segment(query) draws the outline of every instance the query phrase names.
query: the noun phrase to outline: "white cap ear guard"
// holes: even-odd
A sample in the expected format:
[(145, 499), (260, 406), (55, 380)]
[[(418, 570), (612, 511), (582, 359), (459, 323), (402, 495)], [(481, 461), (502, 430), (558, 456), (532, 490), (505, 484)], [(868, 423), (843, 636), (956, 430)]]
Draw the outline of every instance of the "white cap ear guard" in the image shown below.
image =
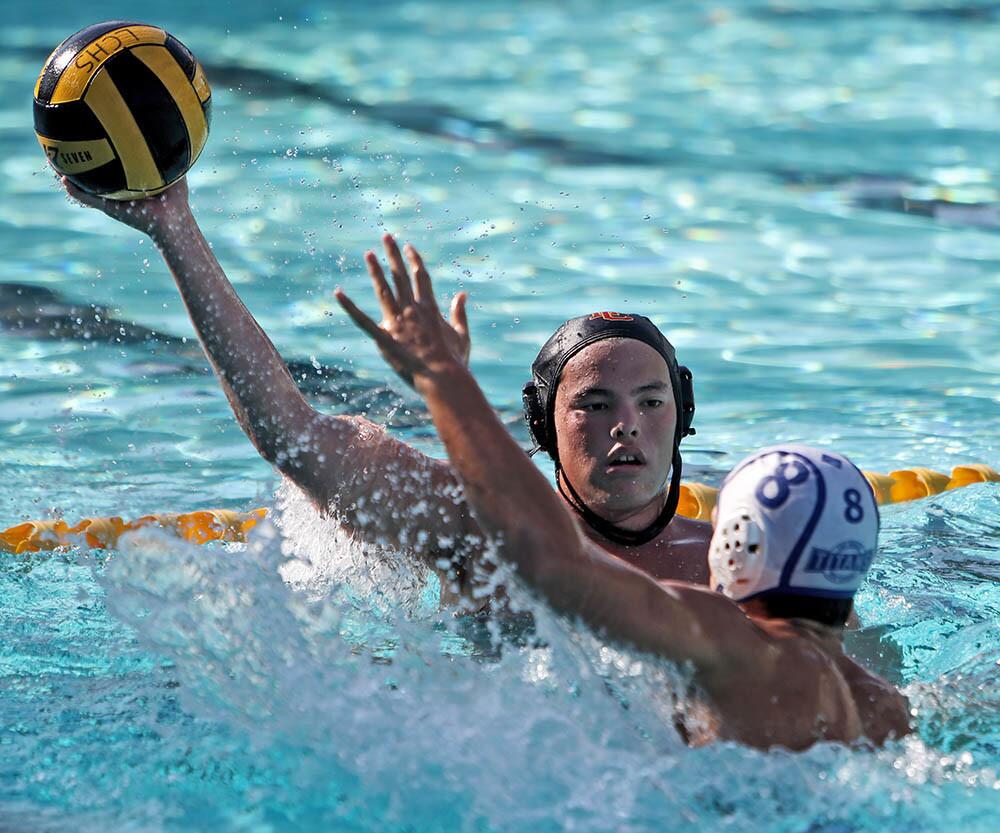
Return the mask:
[(725, 517), (718, 518), (709, 551), (710, 583), (712, 587), (729, 589), (733, 592), (740, 592), (744, 589), (758, 586), (765, 567), (765, 546), (763, 529), (752, 519), (749, 507), (736, 507), (734, 512)]
[(852, 598), (869, 568), (877, 545), (879, 514), (871, 487), (858, 469), (844, 456), (808, 446), (792, 445), (767, 448), (741, 462), (725, 479), (718, 497), (715, 528), (708, 553), (712, 587), (738, 602), (771, 591), (828, 598)]

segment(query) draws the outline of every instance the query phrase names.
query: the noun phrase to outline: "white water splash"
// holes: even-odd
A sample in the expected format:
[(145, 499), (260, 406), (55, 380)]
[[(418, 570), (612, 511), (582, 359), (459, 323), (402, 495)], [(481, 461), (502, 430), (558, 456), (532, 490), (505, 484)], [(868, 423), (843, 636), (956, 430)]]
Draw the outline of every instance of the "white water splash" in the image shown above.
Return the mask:
[[(263, 524), (243, 552), (192, 546), (147, 529), (131, 534), (101, 576), (110, 610), (136, 630), (147, 647), (174, 662), (183, 709), (202, 720), (217, 721), (248, 740), (261, 767), (280, 761), (291, 781), (260, 799), (271, 807), (306, 804), (316, 825), (341, 824), (352, 818), (365, 830), (413, 830), (586, 831), (765, 829), (769, 831), (881, 831), (917, 827), (933, 817), (942, 829), (988, 830), (998, 790), (995, 774), (969, 755), (943, 756), (915, 737), (878, 752), (821, 744), (806, 754), (762, 753), (726, 743), (693, 751), (683, 747), (672, 725), (674, 695), (684, 689), (673, 668), (604, 645), (585, 631), (554, 617), (515, 584), (510, 591), (536, 614), (536, 635), (523, 647), (505, 644), (499, 656), (479, 659), (444, 649), (457, 638), (453, 617), (426, 609), (418, 617), (394, 588), (373, 607), (355, 592), (380, 580), (365, 555), (285, 494), (279, 525)], [(394, 568), (377, 560), (378, 570)]]

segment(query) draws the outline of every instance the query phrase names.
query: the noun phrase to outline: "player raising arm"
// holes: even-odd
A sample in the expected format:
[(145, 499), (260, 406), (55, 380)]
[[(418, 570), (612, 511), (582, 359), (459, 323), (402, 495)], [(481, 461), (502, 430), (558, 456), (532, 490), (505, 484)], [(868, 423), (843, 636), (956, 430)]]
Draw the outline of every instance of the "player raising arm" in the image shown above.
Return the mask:
[[(260, 453), (308, 495), (320, 511), (332, 515), (360, 540), (420, 556), (432, 567), (452, 561), (442, 586), (468, 592), (469, 559), (481, 550), (481, 537), (451, 467), (388, 435), (382, 427), (355, 415), (332, 416), (318, 412), (303, 397), (278, 353), (228, 281), (192, 214), (184, 180), (152, 198), (122, 202), (87, 195), (63, 180), (70, 197), (152, 237), (170, 269), (203, 346), (241, 426)], [(640, 316), (596, 313), (565, 322), (545, 344), (532, 367), (531, 400), (535, 405), (530, 420), (533, 438), (554, 460), (561, 496), (583, 521), (583, 528), (603, 549), (662, 578), (674, 578), (705, 583), (708, 524), (674, 516), (680, 485), (680, 441), (689, 431), (694, 409), (690, 376), (677, 362), (671, 345), (651, 321)], [(383, 238), (394, 292), (372, 251), (365, 258), (382, 307), (382, 330), (394, 332), (401, 309), (412, 301), (410, 280), (395, 241), (388, 234)], [(450, 324), (441, 332), (453, 353), (465, 362), (470, 350), (462, 293), (455, 297)]]
[[(402, 551), (419, 551), (432, 565), (439, 556), (457, 554), (454, 544), (476, 535), (451, 467), (388, 435), (383, 428), (362, 417), (326, 415), (313, 408), (301, 393), (277, 350), (235, 292), (200, 229), (189, 206), (187, 182), (183, 179), (159, 196), (133, 201), (115, 201), (89, 195), (62, 179), (70, 196), (149, 236), (161, 252), (173, 276), (204, 349), (219, 378), (238, 421), (261, 455), (305, 492), (321, 512), (330, 512), (358, 538)], [(465, 294), (458, 294), (452, 309), (452, 324), (445, 335), (454, 354), (468, 359), (470, 344), (465, 315)], [(399, 291), (404, 294), (408, 281), (397, 244), (387, 234), (384, 247)], [(445, 547), (434, 546), (438, 540), (448, 542)], [(392, 308), (382, 307), (388, 318)]]
[[(391, 332), (373, 322), (339, 289), (336, 297), (356, 324), (371, 336), (395, 371), (412, 382), (425, 400), (480, 526), (525, 579), (557, 610), (580, 618), (610, 638), (667, 659), (690, 663), (712, 717), (705, 736), (731, 739), (764, 749), (775, 745), (801, 750), (820, 740), (881, 743), (909, 732), (906, 700), (885, 681), (850, 660), (842, 651), (842, 632), (856, 589), (870, 564), (877, 541), (878, 514), (872, 493), (860, 472), (842, 456), (802, 446), (770, 449), (748, 459), (730, 474), (722, 488), (709, 559), (715, 591), (677, 582), (659, 582), (583, 537), (572, 514), (505, 430), (455, 349), (433, 295), (430, 277), (416, 250), (407, 248), (414, 284), (400, 289), (394, 298), (397, 314)], [(378, 289), (384, 307), (387, 287)]]

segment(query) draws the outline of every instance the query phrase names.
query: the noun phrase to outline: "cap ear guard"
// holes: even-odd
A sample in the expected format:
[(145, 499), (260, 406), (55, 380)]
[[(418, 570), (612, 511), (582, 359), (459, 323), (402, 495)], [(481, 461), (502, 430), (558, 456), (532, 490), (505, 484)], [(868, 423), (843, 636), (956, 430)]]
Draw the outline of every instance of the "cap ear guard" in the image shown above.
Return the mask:
[(537, 447), (535, 450), (549, 451), (549, 439), (545, 409), (542, 403), (535, 382), (527, 382), (522, 389), (522, 401), (524, 416), (531, 438)]
[(748, 509), (740, 509), (726, 519), (718, 519), (710, 546), (709, 559), (711, 586), (728, 597), (738, 601), (748, 596), (759, 583), (765, 567), (765, 538), (762, 528), (752, 517)]
[(697, 434), (692, 426), (695, 413), (695, 402), (693, 386), (693, 373), (685, 366), (678, 366), (678, 374), (681, 388), (680, 403), (682, 408), (681, 419), (681, 437)]

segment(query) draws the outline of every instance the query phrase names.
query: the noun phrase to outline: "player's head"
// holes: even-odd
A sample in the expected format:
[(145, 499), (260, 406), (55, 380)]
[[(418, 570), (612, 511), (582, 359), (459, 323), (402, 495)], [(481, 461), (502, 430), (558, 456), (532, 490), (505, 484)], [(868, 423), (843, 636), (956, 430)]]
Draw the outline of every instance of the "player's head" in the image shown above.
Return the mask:
[(802, 445), (784, 445), (765, 449), (744, 460), (727, 476), (720, 491), (714, 515), (714, 530), (709, 550), (710, 584), (733, 600), (744, 604), (758, 599), (766, 613), (779, 618), (803, 617), (835, 625), (843, 624), (849, 614), (855, 592), (866, 575), (876, 551), (880, 515), (872, 490), (863, 474), (843, 455)]
[[(680, 458), (679, 445), (682, 437), (691, 432), (694, 406), (690, 372), (677, 364), (672, 346), (651, 321), (639, 315), (604, 312), (576, 318), (564, 323), (544, 345), (532, 366), (532, 379), (523, 389), (526, 421), (538, 449), (545, 450), (555, 461), (562, 493), (592, 526), (615, 540), (638, 544), (666, 525), (674, 511), (679, 493)], [(632, 536), (617, 526), (654, 505), (653, 524)]]

